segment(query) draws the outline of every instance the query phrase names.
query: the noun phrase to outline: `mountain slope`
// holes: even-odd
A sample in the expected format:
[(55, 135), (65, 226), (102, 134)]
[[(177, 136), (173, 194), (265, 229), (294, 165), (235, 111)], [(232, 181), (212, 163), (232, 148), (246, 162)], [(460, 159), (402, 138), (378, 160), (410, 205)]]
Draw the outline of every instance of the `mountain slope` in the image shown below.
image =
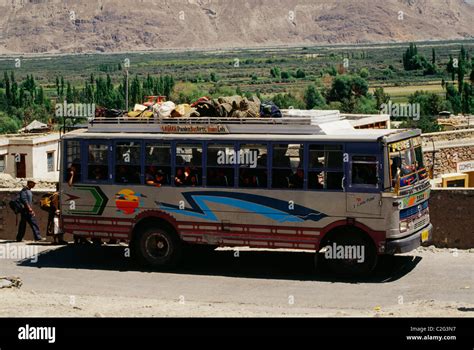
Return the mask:
[(28, 0), (0, 0), (0, 53), (24, 53), (109, 52), (171, 48), (187, 49), (309, 44), (358, 43), (474, 38), (474, 27), (471, 22), (474, 17), (474, 6), (463, 0), (211, 0), (90, 0)]

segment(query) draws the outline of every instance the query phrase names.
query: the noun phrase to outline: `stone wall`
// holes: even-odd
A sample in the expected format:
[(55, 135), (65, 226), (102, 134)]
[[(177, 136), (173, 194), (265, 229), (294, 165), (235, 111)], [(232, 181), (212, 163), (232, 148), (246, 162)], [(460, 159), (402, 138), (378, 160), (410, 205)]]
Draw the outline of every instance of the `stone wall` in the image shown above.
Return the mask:
[[(437, 247), (448, 248), (469, 249), (474, 247), (474, 189), (467, 190), (459, 189), (433, 189), (430, 204), (431, 221), (434, 227), (434, 243)], [(9, 199), (13, 199), (17, 192), (7, 191), (0, 191), (0, 239), (14, 240), (17, 232), (17, 227), (15, 224), (15, 216), (8, 206)], [(34, 191), (34, 198), (35, 208), (42, 233), (46, 231), (47, 213), (41, 210), (38, 206), (41, 196), (47, 192), (39, 191)], [(31, 230), (28, 226), (25, 239), (29, 240), (33, 240)], [(64, 237), (70, 240), (72, 237)]]
[(455, 141), (464, 140), (474, 140), (474, 129), (467, 129), (465, 130), (461, 130), (441, 132), (423, 134), (422, 136), (425, 147), (429, 145), (432, 141), (437, 142)]
[(431, 166), (434, 160), (434, 166), (433, 170), (434, 178), (438, 178), (442, 175), (457, 172), (457, 163), (474, 160), (474, 129), (426, 134), (423, 135), (423, 144), (424, 156), (426, 165)]
[(436, 149), (434, 154), (432, 150), (429, 151), (425, 150), (424, 153), (425, 164), (430, 167), (433, 163), (433, 154), (434, 156), (434, 169), (433, 173), (435, 178), (441, 177), (441, 175), (453, 173), (457, 172), (457, 164), (461, 162), (474, 160), (474, 144), (473, 146), (459, 147), (444, 148), (440, 148)]

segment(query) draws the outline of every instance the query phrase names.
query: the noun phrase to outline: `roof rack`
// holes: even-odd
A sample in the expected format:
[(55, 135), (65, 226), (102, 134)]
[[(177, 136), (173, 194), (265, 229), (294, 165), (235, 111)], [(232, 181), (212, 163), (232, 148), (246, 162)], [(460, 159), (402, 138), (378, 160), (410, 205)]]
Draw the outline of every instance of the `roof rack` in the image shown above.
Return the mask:
[(321, 125), (331, 123), (344, 121), (346, 119), (340, 115), (338, 111), (314, 111), (282, 110), (283, 118), (218, 118), (205, 117), (193, 118), (168, 118), (164, 119), (156, 118), (132, 118), (127, 116), (115, 118), (95, 118), (90, 120), (88, 128), (89, 132), (99, 132), (160, 133), (203, 134), (325, 134)]

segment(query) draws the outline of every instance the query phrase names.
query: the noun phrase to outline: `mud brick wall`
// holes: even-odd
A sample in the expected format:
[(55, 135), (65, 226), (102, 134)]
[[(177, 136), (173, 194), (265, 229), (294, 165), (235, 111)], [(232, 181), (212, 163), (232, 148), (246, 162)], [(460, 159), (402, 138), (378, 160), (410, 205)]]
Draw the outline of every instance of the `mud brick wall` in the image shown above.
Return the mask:
[[(18, 228), (16, 217), (10, 208), (8, 204), (10, 200), (16, 197), (20, 190), (20, 189), (14, 191), (10, 190), (0, 190), (0, 239), (11, 240), (15, 240)], [(45, 193), (54, 192), (54, 190), (50, 191), (37, 191), (33, 190), (33, 205), (40, 228), (42, 236), (46, 239), (47, 213), (39, 208), (40, 199)], [(27, 225), (26, 233), (24, 239), (25, 240), (34, 240), (33, 235), (30, 227)], [(20, 215), (18, 215), (18, 225), (20, 220)]]
[[(474, 248), (474, 189), (467, 190), (459, 189), (434, 189), (432, 193), (430, 204), (431, 221), (434, 227), (434, 245), (441, 248), (450, 248), (467, 249)], [(17, 232), (17, 227), (15, 224), (15, 216), (7, 204), (19, 191), (13, 191), (5, 190), (0, 192), (0, 239), (14, 240)], [(39, 201), (41, 197), (47, 191), (34, 191), (34, 206), (43, 236), (45, 237), (47, 218), (47, 213), (43, 211), (39, 208)], [(33, 240), (31, 230), (28, 226), (25, 240)], [(64, 238), (70, 241), (72, 237), (69, 236)]]
[(474, 248), (474, 189), (437, 189), (432, 191), (430, 202), (430, 211), (431, 221), (434, 227), (434, 245), (441, 248), (452, 248), (467, 249)]

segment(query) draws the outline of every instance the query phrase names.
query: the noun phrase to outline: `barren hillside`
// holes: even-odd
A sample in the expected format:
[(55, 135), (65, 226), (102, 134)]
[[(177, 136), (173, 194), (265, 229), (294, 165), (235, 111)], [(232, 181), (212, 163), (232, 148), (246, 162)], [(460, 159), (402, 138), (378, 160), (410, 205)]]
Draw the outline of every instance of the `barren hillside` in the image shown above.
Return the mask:
[(474, 34), (474, 6), (464, 0), (142, 0), (136, 1), (124, 0), (0, 0), (0, 53), (32, 53), (109, 52), (171, 48), (185, 49), (198, 48), (217, 48), (307, 44), (362, 43), (473, 38)]

